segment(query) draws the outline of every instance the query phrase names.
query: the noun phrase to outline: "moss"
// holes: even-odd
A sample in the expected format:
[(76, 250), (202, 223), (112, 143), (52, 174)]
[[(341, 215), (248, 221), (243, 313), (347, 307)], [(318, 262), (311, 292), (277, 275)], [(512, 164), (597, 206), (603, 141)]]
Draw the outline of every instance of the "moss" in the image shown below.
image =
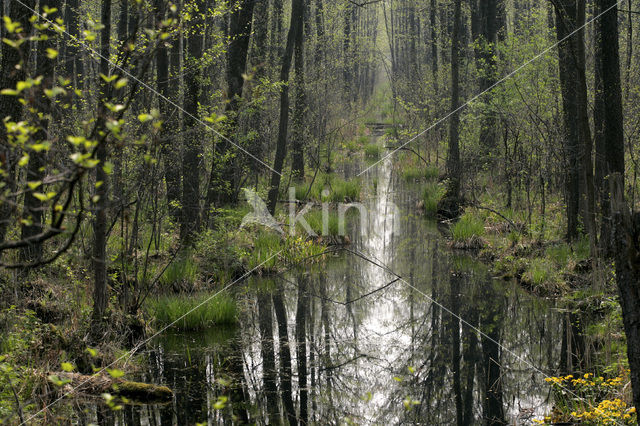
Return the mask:
[(113, 390), (114, 394), (121, 396), (140, 402), (160, 402), (171, 401), (173, 397), (173, 391), (166, 386), (138, 382), (124, 381), (119, 381), (113, 384)]

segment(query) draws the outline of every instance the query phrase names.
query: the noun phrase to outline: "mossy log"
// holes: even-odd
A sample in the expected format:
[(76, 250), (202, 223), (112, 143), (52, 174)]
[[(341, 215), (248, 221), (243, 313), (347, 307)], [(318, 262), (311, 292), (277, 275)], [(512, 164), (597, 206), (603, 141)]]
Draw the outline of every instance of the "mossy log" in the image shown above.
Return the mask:
[(95, 395), (100, 395), (106, 393), (127, 398), (139, 402), (164, 402), (171, 401), (173, 397), (173, 391), (166, 386), (129, 381), (118, 378), (114, 378), (106, 374), (88, 375), (73, 373), (62, 372), (53, 374), (66, 382), (65, 388), (65, 392), (71, 392), (76, 394)]

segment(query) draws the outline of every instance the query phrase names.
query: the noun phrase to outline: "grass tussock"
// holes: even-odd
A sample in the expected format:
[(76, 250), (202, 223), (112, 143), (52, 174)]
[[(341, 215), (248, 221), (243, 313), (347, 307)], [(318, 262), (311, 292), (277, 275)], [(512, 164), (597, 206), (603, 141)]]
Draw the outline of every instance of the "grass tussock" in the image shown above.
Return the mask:
[(237, 322), (238, 308), (235, 300), (229, 293), (223, 292), (214, 297), (207, 293), (191, 295), (182, 294), (161, 296), (151, 300), (147, 304), (147, 310), (155, 319), (159, 326), (166, 326), (175, 322), (174, 327), (180, 330), (201, 330), (216, 325), (231, 325)]
[(437, 180), (439, 176), (439, 172), (438, 168), (432, 165), (426, 167), (411, 165), (403, 168), (402, 173), (402, 179), (406, 182), (413, 182), (422, 181), (426, 180), (428, 182)]
[(444, 187), (434, 182), (430, 182), (425, 186), (423, 194), (423, 199), (425, 214), (429, 217), (435, 217), (437, 213), (438, 204), (441, 199), (444, 195), (445, 191)]
[(257, 235), (253, 241), (253, 246), (245, 254), (245, 261), (246, 265), (249, 270), (253, 269), (261, 265), (261, 268), (266, 271), (275, 269), (278, 259), (277, 254), (284, 249), (284, 242), (281, 236), (274, 232), (266, 231)]
[(359, 200), (362, 188), (360, 179), (351, 179), (347, 180), (334, 174), (320, 174), (315, 180), (309, 189), (309, 183), (296, 186), (296, 199), (302, 201), (331, 202), (350, 202)]
[(160, 279), (161, 284), (166, 287), (187, 288), (191, 288), (197, 279), (198, 269), (197, 265), (191, 256), (185, 256), (185, 257), (174, 260), (166, 269)]
[(484, 221), (482, 218), (466, 212), (460, 219), (460, 220), (453, 225), (451, 229), (452, 236), (455, 248), (462, 249), (478, 249), (484, 247), (484, 242), (482, 238), (485, 232), (484, 225)]
[(364, 150), (365, 154), (366, 159), (376, 160), (380, 158), (382, 149), (380, 145), (373, 143), (366, 145)]
[[(323, 227), (323, 212), (320, 210), (314, 210), (305, 215), (305, 219), (314, 232), (318, 235), (325, 235)], [(327, 219), (327, 231), (326, 235), (335, 236), (339, 235), (339, 214), (335, 211), (329, 211)], [(297, 224), (299, 232), (304, 232), (304, 230), (300, 224)]]

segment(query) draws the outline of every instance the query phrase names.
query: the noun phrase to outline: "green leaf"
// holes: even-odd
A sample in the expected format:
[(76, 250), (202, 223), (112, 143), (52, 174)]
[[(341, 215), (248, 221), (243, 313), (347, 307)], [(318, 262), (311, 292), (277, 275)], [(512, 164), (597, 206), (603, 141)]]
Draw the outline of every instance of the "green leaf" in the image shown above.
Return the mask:
[(103, 166), (103, 171), (108, 174), (110, 175), (112, 173), (113, 169), (113, 165), (111, 162), (107, 161)]
[(138, 117), (139, 121), (143, 123), (144, 123), (153, 119), (153, 116), (150, 114), (140, 114)]
[(30, 182), (27, 182), (28, 187), (32, 190), (34, 190), (41, 186), (42, 182), (40, 181), (34, 181)]
[(30, 157), (28, 154), (24, 154), (21, 158), (18, 163), (18, 166), (23, 167), (25, 167), (29, 162)]
[(62, 364), (61, 362), (61, 366), (64, 372), (70, 372), (74, 370), (74, 368), (73, 364), (67, 362), (63, 362)]
[(121, 370), (117, 369), (108, 369), (108, 368), (106, 369), (109, 375), (114, 378), (119, 378), (123, 377), (125, 373)]
[(128, 84), (128, 79), (126, 78), (121, 78), (116, 82), (114, 86), (116, 89), (120, 89), (124, 87)]
[(46, 54), (48, 58), (52, 60), (56, 58), (59, 54), (60, 53), (56, 50), (52, 48), (47, 48), (46, 51), (47, 52)]
[(115, 75), (107, 76), (101, 73), (100, 76), (105, 82), (110, 83), (116, 79), (117, 77), (117, 75)]
[(32, 194), (33, 196), (34, 197), (43, 202), (48, 200), (47, 195), (44, 194), (39, 192), (36, 192)]
[(214, 409), (219, 410), (220, 410), (224, 409), (228, 400), (229, 399), (225, 396), (219, 396), (217, 401), (214, 405)]

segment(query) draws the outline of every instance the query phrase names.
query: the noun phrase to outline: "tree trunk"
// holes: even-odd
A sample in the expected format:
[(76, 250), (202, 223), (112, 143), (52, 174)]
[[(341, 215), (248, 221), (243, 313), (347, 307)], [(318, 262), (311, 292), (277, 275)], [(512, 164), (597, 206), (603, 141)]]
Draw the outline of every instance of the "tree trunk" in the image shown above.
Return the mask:
[(633, 393), (633, 402), (635, 407), (640, 407), (640, 312), (638, 308), (640, 301), (640, 213), (635, 213), (632, 218), (625, 201), (624, 192), (624, 181), (622, 175), (617, 173), (612, 173), (609, 178), (612, 199), (613, 237), (615, 253), (615, 273), (619, 294), (619, 299), (622, 310), (623, 323), (627, 340), (627, 353), (631, 375), (631, 381)]
[[(305, 135), (305, 117), (306, 103), (305, 88), (304, 65), (304, 30), (302, 27), (298, 32), (296, 37), (294, 49), (295, 55), (294, 72), (295, 70), (294, 82), (295, 100), (292, 121), (292, 174), (295, 181), (303, 181), (305, 172), (304, 157)], [(307, 10), (303, 10), (303, 14), (307, 14)], [(305, 18), (300, 26), (304, 26)]]
[[(579, 161), (581, 150), (580, 139), (578, 85), (579, 77), (577, 44), (583, 42), (582, 38), (575, 35), (560, 44), (558, 48), (559, 62), (559, 72), (563, 103), (564, 139), (564, 148), (567, 161), (566, 173), (567, 235), (567, 240), (574, 240), (578, 235), (580, 196), (580, 165)], [(578, 11), (575, 0), (559, 0), (554, 4), (556, 15), (556, 28), (558, 41), (562, 40), (570, 34), (576, 26)]]
[[(96, 151), (96, 157), (100, 164), (95, 168), (96, 174), (96, 189), (95, 196), (99, 198), (95, 204), (95, 215), (93, 224), (94, 240), (93, 254), (94, 274), (94, 291), (93, 324), (94, 337), (98, 337), (108, 303), (107, 280), (106, 249), (108, 191), (108, 176), (103, 167), (107, 160), (108, 155), (106, 143), (106, 137), (99, 144)], [(101, 50), (100, 73), (106, 76), (110, 75), (108, 59), (110, 54), (111, 28), (111, 0), (103, 0), (101, 12), (101, 22), (103, 26), (101, 33)], [(100, 78), (99, 82), (102, 92), (98, 107), (98, 122), (97, 126), (98, 132), (106, 130), (107, 109), (105, 105), (110, 97), (111, 85)]]
[[(247, 58), (252, 29), (253, 10), (256, 2), (255, 0), (238, 0), (234, 6), (234, 11), (230, 18), (229, 34), (230, 42), (227, 54), (226, 76), (227, 80), (227, 103), (225, 107), (225, 113), (227, 117), (227, 122), (225, 136), (230, 140), (237, 144), (236, 135), (239, 117), (238, 118), (244, 85), (244, 75), (246, 71)], [(216, 153), (212, 165), (210, 183), (206, 203), (207, 208), (213, 203), (214, 196), (218, 204), (222, 205), (235, 202), (236, 187), (238, 171), (236, 168), (238, 164), (232, 144), (227, 140), (221, 138), (216, 145)]]
[[(55, 49), (55, 32), (52, 27), (44, 31), (45, 39), (39, 41), (36, 62), (36, 75), (43, 77), (35, 103), (36, 110), (43, 115), (39, 122), (39, 128), (35, 135), (36, 143), (40, 143), (48, 140), (49, 115), (51, 111), (51, 102), (44, 92), (53, 86), (56, 60), (48, 57), (47, 49)], [(26, 239), (42, 233), (43, 213), (43, 203), (31, 193), (25, 194), (23, 217), (29, 218), (31, 224), (22, 227), (21, 239)], [(45, 173), (44, 169), (46, 165), (46, 153), (33, 151), (30, 155), (26, 178), (27, 182), (42, 182)], [(40, 260), (42, 256), (42, 243), (38, 242), (24, 247), (21, 251), (21, 261), (28, 263)], [(60, 10), (62, 5), (60, 0), (41, 0), (40, 8), (48, 7)], [(57, 13), (47, 15), (49, 19), (56, 20)]]
[[(199, 163), (202, 150), (201, 143), (201, 136), (194, 131), (185, 136), (182, 158), (182, 173), (183, 177), (182, 190), (182, 211), (180, 227), (180, 238), (188, 244), (192, 242), (195, 232), (199, 229), (200, 203), (200, 171)], [(198, 109), (200, 94), (200, 69), (196, 62), (201, 60), (203, 49), (203, 41), (202, 34), (197, 30), (202, 23), (202, 15), (205, 11), (205, 4), (203, 0), (196, 0), (195, 8), (192, 12), (191, 23), (187, 39), (186, 66), (195, 67), (193, 71), (186, 73), (184, 78), (185, 84), (183, 130), (185, 132), (194, 130), (198, 124), (195, 118), (198, 114)]]
[[(11, 202), (8, 202), (8, 196), (15, 191), (16, 185), (15, 179), (17, 154), (7, 140), (7, 130), (3, 123), (0, 127), (0, 168), (2, 172), (0, 182), (4, 185), (2, 197), (4, 199), (0, 203), (0, 240), (4, 242), (14, 209)], [(30, 45), (28, 37), (18, 50), (2, 42), (2, 56), (0, 60), (1, 85), (0, 89), (15, 89), (17, 82), (24, 80), (26, 75), (25, 68), (29, 61)], [(31, 32), (31, 23), (29, 19), (32, 15), (31, 9), (35, 8), (35, 0), (25, 0), (23, 6), (15, 1), (10, 2), (9, 9), (9, 15), (13, 21), (19, 22), (23, 30), (22, 36), (28, 36)], [(13, 122), (21, 121), (23, 109), (18, 96), (0, 95), (0, 117), (3, 121), (8, 118)], [(17, 34), (7, 35), (10, 40), (16, 39)]]
[[(166, 101), (160, 98), (159, 105), (159, 110), (161, 115), (166, 121), (159, 136), (162, 141), (161, 149), (166, 187), (168, 212), (171, 218), (176, 222), (179, 218), (179, 211), (176, 206), (176, 202), (179, 200), (180, 188), (180, 178), (179, 163), (176, 159), (175, 153), (179, 147), (177, 141), (172, 138), (167, 137), (172, 128), (171, 107)], [(171, 90), (176, 88), (176, 84), (170, 84), (169, 69), (169, 55), (167, 45), (161, 42), (157, 49), (156, 57), (157, 89), (160, 94), (169, 99), (176, 101), (175, 96), (175, 91)], [(165, 0), (155, 0), (156, 18), (156, 24), (159, 26), (166, 16)], [(174, 37), (171, 41), (171, 43), (179, 44), (179, 37)]]
[[(601, 17), (598, 24), (597, 51), (600, 55), (599, 70), (602, 81), (600, 106), (604, 113), (601, 126), (603, 131), (599, 165), (605, 169), (600, 172), (600, 179), (606, 179), (611, 173), (619, 173), (624, 186), (624, 143), (622, 97), (620, 73), (620, 63), (618, 37), (618, 27), (617, 8), (614, 7)], [(610, 221), (608, 191), (602, 190), (600, 199), (602, 216), (601, 233), (601, 240), (605, 255), (611, 255), (611, 225)], [(615, 0), (598, 0), (598, 13), (608, 9), (615, 4)], [(609, 188), (603, 182), (599, 180), (600, 187)]]
[[(273, 171), (271, 177), (271, 183), (268, 198), (268, 209), (271, 215), (274, 215), (278, 197), (280, 181), (287, 148), (287, 138), (289, 115), (289, 89), (288, 84), (284, 84), (280, 90), (280, 115), (278, 135)], [(303, 0), (293, 0), (292, 5), (291, 23), (289, 29), (285, 51), (282, 60), (282, 65), (280, 73), (280, 82), (288, 83), (295, 41), (299, 31), (302, 31), (302, 24), (304, 5)]]
[(459, 216), (460, 204), (461, 180), (461, 168), (459, 146), (459, 127), (460, 119), (458, 110), (459, 106), (459, 60), (462, 19), (461, 14), (461, 0), (454, 0), (454, 18), (452, 38), (451, 57), (451, 110), (453, 113), (450, 119), (449, 138), (447, 160), (446, 164), (448, 181), (447, 193), (443, 199), (439, 204), (438, 210), (440, 215), (449, 218)]

